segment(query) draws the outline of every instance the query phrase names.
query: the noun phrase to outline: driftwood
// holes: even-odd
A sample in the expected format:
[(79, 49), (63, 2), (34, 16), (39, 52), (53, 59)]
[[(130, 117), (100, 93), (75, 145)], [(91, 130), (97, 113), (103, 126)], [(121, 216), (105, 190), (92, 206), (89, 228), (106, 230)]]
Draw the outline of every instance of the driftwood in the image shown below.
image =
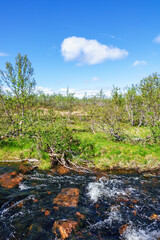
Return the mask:
[(92, 171), (84, 167), (82, 167), (74, 163), (68, 159), (66, 161), (65, 156), (65, 154), (64, 153), (60, 154), (55, 153), (54, 148), (50, 148), (50, 152), (49, 150), (50, 154), (49, 152), (50, 157), (52, 160), (53, 165), (57, 165), (57, 164), (61, 165), (66, 168), (77, 172), (91, 173)]

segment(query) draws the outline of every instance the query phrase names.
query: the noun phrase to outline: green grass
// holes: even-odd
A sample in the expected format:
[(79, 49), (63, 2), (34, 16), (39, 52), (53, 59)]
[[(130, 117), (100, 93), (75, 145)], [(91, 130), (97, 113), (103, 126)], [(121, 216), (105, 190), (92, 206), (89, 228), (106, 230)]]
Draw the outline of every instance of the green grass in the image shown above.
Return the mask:
[(102, 170), (109, 168), (114, 168), (116, 167), (128, 169), (134, 168), (138, 168), (142, 170), (147, 170), (151, 169), (156, 168), (160, 165), (160, 146), (155, 144), (151, 145), (142, 145), (139, 143), (134, 144), (121, 142), (115, 142), (109, 139), (103, 134), (101, 133), (95, 134), (84, 132), (85, 133), (80, 132), (82, 133), (77, 133), (76, 136), (81, 140), (86, 141), (90, 141), (95, 142), (95, 156), (90, 159), (91, 162), (93, 166)]
[(7, 160), (11, 161), (13, 160), (32, 159), (39, 159), (39, 168), (43, 170), (46, 170), (50, 168), (51, 166), (51, 162), (47, 153), (41, 152), (41, 158), (38, 153), (36, 145), (33, 139), (28, 140), (20, 138), (9, 138), (11, 139), (1, 140), (0, 143), (0, 162), (3, 161)]
[[(70, 126), (74, 132), (74, 138), (78, 140), (80, 144), (77, 150), (77, 146), (75, 146), (75, 152), (79, 153), (72, 160), (80, 164), (84, 164), (91, 168), (93, 167), (102, 170), (113, 168), (126, 168), (124, 169), (138, 168), (142, 170), (147, 170), (157, 168), (160, 166), (160, 146), (155, 144), (150, 145), (137, 143), (117, 142), (113, 141), (103, 133), (98, 133), (94, 134), (89, 131), (88, 127), (86, 127), (82, 124), (75, 124)], [(51, 166), (51, 161), (47, 152), (41, 152), (41, 158), (37, 151), (37, 147), (35, 143), (34, 139), (27, 140), (20, 138), (15, 138), (3, 140), (0, 141), (0, 161), (9, 160), (23, 159), (27, 159), (34, 158), (39, 159), (39, 168), (43, 170), (48, 170)], [(130, 136), (136, 136), (142, 138), (147, 137), (150, 133), (149, 128), (137, 128), (133, 127), (126, 130)]]

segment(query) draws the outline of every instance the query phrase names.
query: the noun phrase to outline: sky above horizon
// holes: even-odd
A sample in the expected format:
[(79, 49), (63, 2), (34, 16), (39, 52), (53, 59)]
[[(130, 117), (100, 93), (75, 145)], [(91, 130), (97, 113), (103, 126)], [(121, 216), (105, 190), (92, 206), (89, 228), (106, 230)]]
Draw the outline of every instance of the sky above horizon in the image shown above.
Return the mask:
[(27, 55), (33, 66), (38, 89), (44, 90), (46, 93), (57, 92), (65, 93), (67, 87), (77, 96), (82, 97), (85, 92), (89, 95), (97, 93), (101, 88), (108, 96), (113, 85), (123, 89), (132, 84), (136, 84), (145, 77), (155, 72), (160, 72), (160, 1), (158, 0), (136, 0), (132, 1), (124, 0), (50, 0), (43, 1), (32, 0), (26, 0), (22, 1), (18, 0), (1, 0), (1, 8), (0, 21), (1, 25), (0, 40), (0, 69), (5, 70), (5, 62), (8, 61), (14, 64), (16, 55), (19, 53)]

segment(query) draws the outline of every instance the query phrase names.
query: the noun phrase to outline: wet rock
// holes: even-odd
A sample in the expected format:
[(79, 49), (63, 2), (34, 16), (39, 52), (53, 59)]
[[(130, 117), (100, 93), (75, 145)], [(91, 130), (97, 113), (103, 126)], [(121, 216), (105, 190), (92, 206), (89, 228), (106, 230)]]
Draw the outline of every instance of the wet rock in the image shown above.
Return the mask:
[(21, 208), (23, 207), (23, 201), (22, 201), (15, 206), (17, 206)]
[(77, 217), (80, 219), (85, 219), (85, 216), (82, 214), (78, 212), (76, 212)]
[(34, 182), (34, 183), (31, 184), (34, 186), (36, 186), (38, 184)]
[(156, 214), (152, 214), (150, 217), (151, 220), (160, 220), (160, 217)]
[(79, 224), (75, 221), (71, 220), (62, 220), (58, 221), (55, 221), (55, 222), (52, 229), (53, 233), (57, 236), (59, 231), (61, 239), (65, 239), (69, 237), (73, 231), (75, 231), (78, 225)]
[(133, 210), (133, 214), (136, 216), (137, 215), (137, 211), (135, 210)]
[(16, 187), (19, 183), (21, 183), (23, 179), (23, 175), (21, 174), (16, 174), (16, 172), (12, 172), (10, 173), (6, 173), (0, 176), (0, 182), (1, 186), (9, 189), (12, 188)]
[(45, 211), (45, 216), (49, 216), (50, 215), (50, 211), (48, 210)]
[(125, 232), (128, 226), (129, 225), (125, 224), (123, 225), (119, 228), (119, 232), (121, 236), (124, 232)]
[(53, 207), (55, 211), (56, 211), (60, 208), (55, 206)]
[(31, 166), (29, 166), (21, 164), (19, 167), (20, 172), (24, 173), (25, 174), (27, 172), (29, 172), (33, 170), (33, 167)]
[(138, 202), (138, 200), (134, 199), (130, 201), (132, 202), (130, 203), (137, 204)]
[(56, 198), (54, 198), (53, 203), (59, 206), (66, 207), (77, 207), (77, 206), (79, 199), (79, 189), (75, 188), (66, 188), (62, 189), (61, 193), (58, 194)]
[(62, 175), (66, 174), (70, 172), (70, 170), (62, 166), (60, 166), (57, 170), (58, 173)]

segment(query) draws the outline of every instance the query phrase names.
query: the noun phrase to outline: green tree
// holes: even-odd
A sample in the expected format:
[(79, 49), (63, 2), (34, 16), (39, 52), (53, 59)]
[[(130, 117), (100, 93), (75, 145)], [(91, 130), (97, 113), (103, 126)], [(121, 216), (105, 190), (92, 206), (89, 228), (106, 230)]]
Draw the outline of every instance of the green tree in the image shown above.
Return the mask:
[[(29, 104), (35, 88), (36, 83), (34, 77), (33, 79), (34, 71), (34, 70), (31, 63), (28, 58), (27, 55), (21, 56), (21, 54), (18, 54), (15, 60), (15, 64), (14, 68), (13, 66), (10, 62), (6, 62), (6, 70), (4, 71), (0, 70), (0, 78), (3, 85), (2, 87), (4, 95), (1, 94), (1, 100), (3, 104), (6, 114), (12, 123), (15, 123), (20, 125), (22, 130), (23, 121), (25, 113), (25, 106), (28, 106)], [(15, 113), (18, 121), (13, 120)], [(13, 112), (11, 114), (11, 110), (12, 108)]]

